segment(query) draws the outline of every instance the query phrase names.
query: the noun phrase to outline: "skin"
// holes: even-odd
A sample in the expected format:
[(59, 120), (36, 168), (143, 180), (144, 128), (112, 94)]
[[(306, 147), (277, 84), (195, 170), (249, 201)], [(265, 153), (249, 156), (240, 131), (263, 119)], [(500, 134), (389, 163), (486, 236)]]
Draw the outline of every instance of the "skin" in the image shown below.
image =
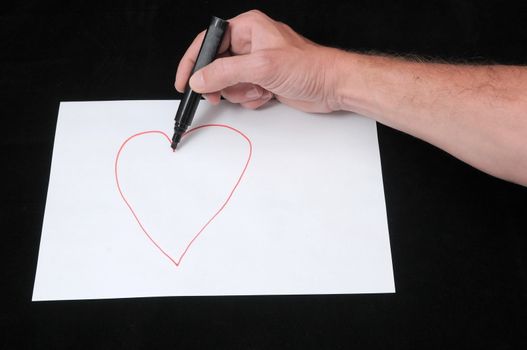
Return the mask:
[(219, 58), (189, 77), (205, 33), (199, 33), (179, 63), (174, 87), (182, 93), (188, 80), (193, 90), (203, 94), (213, 104), (219, 103), (221, 97), (250, 109), (259, 108), (273, 98), (283, 103), (306, 112), (325, 113), (342, 110), (358, 113), (435, 145), (463, 161), (489, 174), (527, 187), (527, 67), (495, 65), (477, 66), (415, 62), (397, 58), (353, 53), (319, 45), (299, 35), (285, 24), (275, 21), (259, 11), (252, 10), (229, 20), (229, 27), (219, 51)]

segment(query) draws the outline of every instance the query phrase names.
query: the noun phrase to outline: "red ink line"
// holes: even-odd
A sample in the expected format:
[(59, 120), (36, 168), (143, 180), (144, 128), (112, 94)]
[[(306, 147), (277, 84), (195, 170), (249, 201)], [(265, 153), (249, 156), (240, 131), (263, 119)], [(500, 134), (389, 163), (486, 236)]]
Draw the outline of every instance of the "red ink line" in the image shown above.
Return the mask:
[(158, 134), (166, 138), (170, 145), (171, 142), (170, 137), (164, 132), (155, 130), (140, 132), (129, 137), (123, 142), (118, 151), (115, 160), (114, 169), (116, 184), (120, 195), (131, 212), (141, 229), (158, 250), (177, 267), (179, 266), (182, 260), (189, 250), (191, 246), (209, 225), (224, 209), (232, 197), (243, 177), (247, 169), (252, 157), (252, 143), (249, 137), (239, 130), (228, 125), (220, 124), (206, 124), (190, 129), (182, 135), (184, 137), (191, 133), (204, 128), (211, 127), (219, 127), (231, 130), (243, 137), (247, 142), (249, 147), (249, 151), (247, 159), (243, 169), (235, 184), (226, 199), (220, 207), (214, 214), (200, 229), (193, 237), (186, 246), (184, 250), (177, 260), (171, 257), (153, 238), (144, 226), (136, 213), (124, 194), (119, 181), (118, 165), (121, 154), (127, 143), (137, 137), (149, 134)]

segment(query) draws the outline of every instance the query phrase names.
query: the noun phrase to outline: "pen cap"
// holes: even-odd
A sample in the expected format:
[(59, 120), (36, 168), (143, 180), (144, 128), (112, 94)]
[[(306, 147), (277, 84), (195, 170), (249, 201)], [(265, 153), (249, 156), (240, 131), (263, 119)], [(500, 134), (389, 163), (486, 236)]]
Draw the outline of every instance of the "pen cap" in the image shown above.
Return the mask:
[(200, 69), (213, 61), (217, 53), (223, 37), (228, 25), (228, 21), (213, 16), (207, 30), (202, 44), (192, 73)]

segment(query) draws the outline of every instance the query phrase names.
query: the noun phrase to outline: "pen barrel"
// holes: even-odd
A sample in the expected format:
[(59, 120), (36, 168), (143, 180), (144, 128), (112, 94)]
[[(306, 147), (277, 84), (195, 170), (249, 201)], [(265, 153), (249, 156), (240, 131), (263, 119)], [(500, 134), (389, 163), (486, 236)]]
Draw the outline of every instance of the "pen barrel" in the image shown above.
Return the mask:
[(183, 133), (186, 129), (192, 122), (193, 117), (197, 108), (201, 95), (195, 92), (187, 87), (178, 107), (175, 118), (176, 124), (176, 128), (184, 127)]
[(210, 24), (207, 30), (202, 44), (194, 67), (192, 73), (202, 68), (207, 65), (213, 61), (216, 55), (221, 44), (222, 39), (228, 25), (228, 22), (222, 19), (213, 16)]
[[(207, 65), (213, 61), (221, 44), (222, 39), (228, 25), (228, 22), (222, 19), (213, 16), (207, 30), (192, 72), (192, 74), (196, 71)], [(194, 92), (187, 83), (184, 95), (180, 103), (175, 117), (176, 127), (181, 133), (182, 128), (186, 129), (191, 124), (201, 96), (201, 94)]]
[[(206, 32), (197, 58), (191, 74), (207, 65), (213, 61), (217, 53), (226, 30), (228, 26), (228, 22), (219, 18), (213, 16)], [(192, 90), (187, 81), (186, 89), (175, 116), (175, 124), (171, 147), (175, 150), (183, 135), (191, 124), (201, 96), (200, 94)]]

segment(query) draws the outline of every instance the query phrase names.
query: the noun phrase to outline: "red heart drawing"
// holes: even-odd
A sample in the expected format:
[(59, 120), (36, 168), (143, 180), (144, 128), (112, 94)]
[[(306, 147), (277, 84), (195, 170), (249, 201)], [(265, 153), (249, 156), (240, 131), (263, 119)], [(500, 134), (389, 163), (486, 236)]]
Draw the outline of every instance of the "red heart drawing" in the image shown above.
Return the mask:
[(180, 265), (182, 260), (189, 250), (192, 245), (213, 220), (223, 211), (235, 192), (245, 174), (252, 157), (252, 143), (248, 136), (239, 130), (228, 125), (220, 124), (206, 124), (188, 130), (183, 136), (183, 138), (196, 131), (204, 128), (215, 127), (224, 128), (234, 132), (241, 137), (248, 143), (249, 149), (248, 156), (242, 171), (228, 195), (217, 211), (211, 216), (186, 245), (184, 250), (176, 260), (161, 247), (147, 230), (140, 218), (126, 197), (119, 181), (119, 161), (122, 153), (126, 145), (132, 140), (141, 136), (149, 134), (158, 134), (166, 139), (170, 145), (171, 141), (170, 137), (162, 131), (153, 130), (136, 133), (125, 140), (120, 147), (115, 158), (114, 169), (116, 185), (120, 195), (129, 209), (141, 229), (147, 237), (161, 253), (173, 263), (177, 267)]

